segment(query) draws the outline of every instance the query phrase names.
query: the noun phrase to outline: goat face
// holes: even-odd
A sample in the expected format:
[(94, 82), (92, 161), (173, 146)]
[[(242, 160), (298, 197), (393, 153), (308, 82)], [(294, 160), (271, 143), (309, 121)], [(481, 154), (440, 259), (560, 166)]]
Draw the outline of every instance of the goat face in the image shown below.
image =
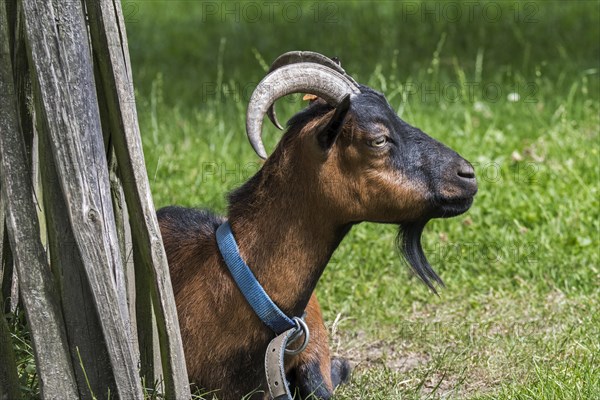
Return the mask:
[[(348, 216), (349, 220), (394, 223), (405, 223), (437, 217), (448, 217), (461, 214), (469, 208), (477, 189), (473, 168), (468, 162), (455, 152), (399, 118), (381, 93), (361, 85), (361, 93), (351, 100), (343, 124), (333, 118), (344, 118), (344, 112), (338, 108), (322, 132), (315, 136), (328, 155), (321, 170), (321, 182), (325, 182), (324, 192), (329, 193), (329, 200), (333, 202), (346, 202), (337, 206), (341, 210), (352, 210), (352, 214)], [(334, 141), (323, 140), (322, 136), (333, 124), (343, 127)]]
[[(400, 119), (387, 102), (383, 95), (362, 85), (360, 94), (339, 104), (335, 109), (322, 100), (317, 100), (289, 121), (289, 130), (274, 153), (279, 169), (284, 164), (293, 164), (298, 176), (294, 181), (307, 180), (304, 186), (314, 199), (314, 203), (327, 208), (343, 223), (366, 221), (385, 223), (406, 224), (438, 217), (450, 217), (465, 212), (470, 206), (477, 189), (473, 169), (469, 163), (452, 150)], [(295, 160), (281, 161), (282, 155)]]
[(266, 113), (277, 126), (273, 103), (286, 94), (301, 92), (313, 94), (319, 98), (313, 104), (290, 120), (288, 132), (276, 150), (277, 157), (296, 157), (297, 180), (308, 179), (311, 196), (317, 196), (317, 203), (329, 208), (345, 224), (366, 221), (400, 224), (399, 245), (410, 265), (421, 278), (433, 289), (431, 280), (442, 282), (428, 264), (421, 247), (420, 238), (424, 226), (431, 218), (456, 216), (468, 210), (477, 191), (477, 186), (473, 166), (455, 152), (399, 118), (381, 93), (355, 82), (338, 64), (320, 54), (307, 52), (291, 52), (282, 56), (274, 62), (270, 72), (257, 87), (250, 101), (247, 117), (247, 131), (251, 144), (261, 157), (267, 158), (261, 138), (262, 120)]

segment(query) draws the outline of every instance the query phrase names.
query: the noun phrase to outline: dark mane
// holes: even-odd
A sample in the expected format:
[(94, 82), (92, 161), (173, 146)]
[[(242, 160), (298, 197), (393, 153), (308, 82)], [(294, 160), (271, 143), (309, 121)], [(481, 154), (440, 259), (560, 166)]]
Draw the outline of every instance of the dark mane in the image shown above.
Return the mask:
[(164, 226), (169, 228), (171, 232), (178, 240), (184, 240), (190, 237), (197, 237), (210, 234), (215, 231), (218, 226), (222, 223), (223, 218), (206, 209), (187, 208), (176, 206), (168, 206), (162, 208), (157, 211), (157, 218)]
[(262, 168), (241, 186), (228, 193), (227, 198), (229, 206), (228, 209), (228, 215), (232, 215), (238, 213), (244, 213), (250, 208), (252, 208), (254, 197), (263, 179), (263, 170)]

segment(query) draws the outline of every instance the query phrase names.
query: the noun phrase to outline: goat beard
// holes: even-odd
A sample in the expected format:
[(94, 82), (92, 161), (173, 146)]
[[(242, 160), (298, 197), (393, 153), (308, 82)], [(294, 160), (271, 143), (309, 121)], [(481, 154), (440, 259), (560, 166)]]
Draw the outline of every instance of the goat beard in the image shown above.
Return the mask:
[(434, 282), (443, 287), (444, 283), (431, 266), (428, 261), (424, 253), (421, 243), (422, 232), (428, 220), (401, 224), (399, 227), (399, 232), (396, 240), (396, 244), (400, 252), (412, 270), (433, 292), (437, 294)]

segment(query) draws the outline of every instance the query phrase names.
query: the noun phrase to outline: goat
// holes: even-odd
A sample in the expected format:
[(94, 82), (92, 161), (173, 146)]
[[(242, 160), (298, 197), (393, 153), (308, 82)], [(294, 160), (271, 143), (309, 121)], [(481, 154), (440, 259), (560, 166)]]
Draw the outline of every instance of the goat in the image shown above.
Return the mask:
[[(237, 287), (219, 252), (215, 236), (216, 228), (228, 220), (237, 240), (241, 255), (272, 300), (289, 316), (299, 316), (306, 312), (305, 320), (310, 329), (311, 339), (306, 350), (295, 357), (286, 357), (285, 371), (293, 387), (304, 397), (310, 395), (328, 400), (337, 386), (349, 379), (350, 369), (347, 360), (330, 357), (327, 333), (314, 289), (332, 254), (351, 227), (363, 221), (396, 224), (400, 227), (398, 245), (414, 272), (435, 292), (434, 283), (443, 283), (426, 260), (420, 242), (423, 227), (431, 218), (456, 216), (470, 209), (477, 187), (473, 166), (455, 152), (399, 118), (381, 93), (355, 82), (341, 67), (325, 56), (309, 52), (292, 52), (281, 56), (255, 90), (250, 100), (247, 113), (247, 135), (257, 154), (266, 160), (258, 172), (239, 188), (230, 193), (227, 219), (206, 211), (169, 206), (158, 211), (158, 217), (169, 264), (190, 380), (204, 389), (215, 390), (221, 400), (239, 399), (254, 391), (252, 398), (267, 398), (264, 373), (263, 356), (273, 334), (256, 315)], [(273, 107), (276, 100), (291, 93), (310, 93), (318, 98), (289, 121), (287, 131), (268, 159), (261, 139), (262, 121), (266, 113), (278, 126)]]

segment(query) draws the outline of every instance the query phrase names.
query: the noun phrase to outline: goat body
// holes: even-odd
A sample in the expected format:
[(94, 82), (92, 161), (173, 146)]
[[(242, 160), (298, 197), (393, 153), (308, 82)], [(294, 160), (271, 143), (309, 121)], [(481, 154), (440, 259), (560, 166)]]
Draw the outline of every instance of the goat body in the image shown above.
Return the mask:
[[(458, 215), (470, 207), (476, 188), (472, 167), (456, 153), (398, 118), (383, 96), (370, 88), (348, 81), (352, 96), (328, 95), (318, 82), (308, 83), (299, 89), (329, 100), (318, 99), (289, 122), (287, 131), (273, 153), (251, 179), (229, 195), (228, 219), (238, 244), (240, 253), (272, 300), (289, 316), (300, 316), (305, 311), (312, 338), (304, 353), (285, 359), (286, 372), (293, 387), (304, 397), (310, 394), (322, 399), (329, 399), (337, 385), (349, 378), (350, 369), (347, 361), (330, 357), (327, 331), (324, 325), (319, 305), (313, 291), (333, 252), (353, 225), (365, 221), (399, 224), (405, 234), (401, 244), (407, 259), (417, 274), (433, 289), (431, 281), (439, 280), (425, 259), (420, 244), (421, 229), (430, 218)], [(188, 370), (192, 383), (209, 390), (215, 390), (221, 400), (237, 400), (254, 391), (252, 398), (265, 398), (264, 353), (274, 335), (255, 314), (237, 287), (218, 250), (214, 231), (226, 219), (204, 211), (168, 206), (157, 213), (170, 268)], [(300, 73), (289, 67), (285, 74)]]

